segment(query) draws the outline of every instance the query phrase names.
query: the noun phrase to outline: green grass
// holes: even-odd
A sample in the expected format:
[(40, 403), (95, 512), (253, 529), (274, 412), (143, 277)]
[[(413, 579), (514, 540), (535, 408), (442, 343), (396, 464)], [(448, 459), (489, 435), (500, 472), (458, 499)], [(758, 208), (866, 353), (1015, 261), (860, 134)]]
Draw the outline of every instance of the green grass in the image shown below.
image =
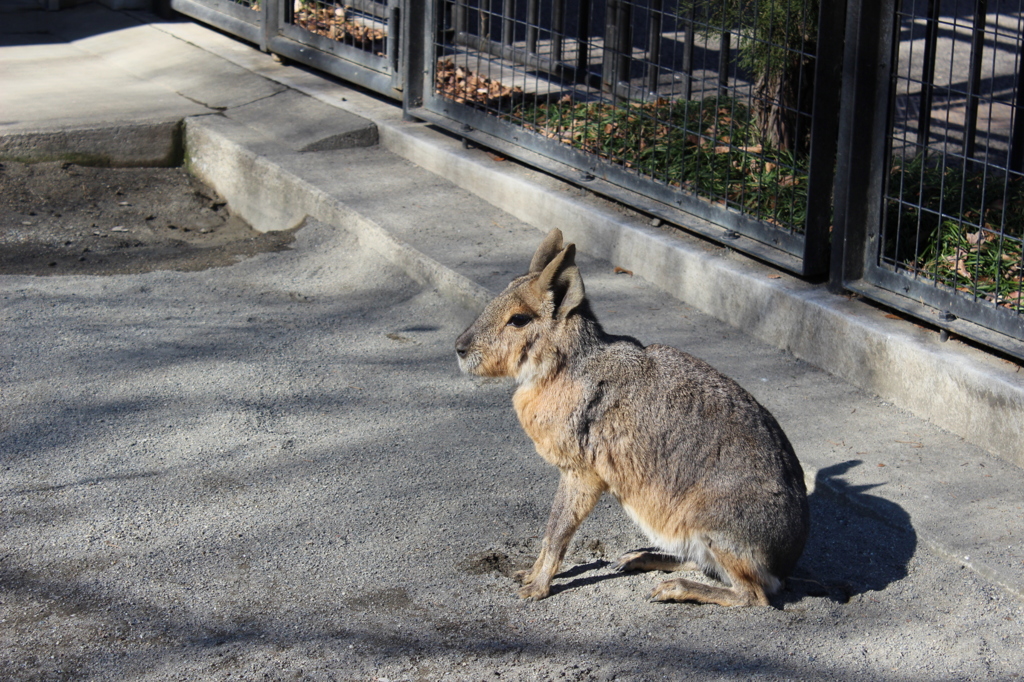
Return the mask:
[(889, 238), (884, 246), (883, 258), (934, 282), (1020, 313), (1024, 304), (1021, 296), (1024, 271), (1024, 179), (1018, 177), (1009, 181), (1001, 173), (965, 172), (962, 168), (934, 166), (920, 157), (895, 163), (892, 169), (886, 219)]
[[(764, 145), (750, 109), (733, 100), (715, 96), (701, 101), (633, 102), (615, 105), (604, 102), (576, 102), (567, 97), (559, 101), (520, 104), (504, 117), (516, 124), (662, 183), (685, 191), (800, 235), (806, 221), (808, 160)], [(1024, 285), (1024, 177), (1007, 182), (1002, 174), (967, 173), (961, 168), (935, 166), (918, 159), (896, 161), (891, 171), (887, 218), (887, 240), (882, 253), (883, 260), (942, 285), (1021, 313), (1024, 309), (1021, 290)]]
[(808, 162), (789, 153), (774, 150), (761, 143), (750, 109), (732, 100), (714, 96), (702, 101), (673, 101), (635, 102), (619, 105), (600, 102), (577, 103), (565, 98), (561, 101), (519, 105), (507, 118), (548, 138), (564, 143), (667, 185), (679, 188), (794, 233), (803, 233), (806, 219)]

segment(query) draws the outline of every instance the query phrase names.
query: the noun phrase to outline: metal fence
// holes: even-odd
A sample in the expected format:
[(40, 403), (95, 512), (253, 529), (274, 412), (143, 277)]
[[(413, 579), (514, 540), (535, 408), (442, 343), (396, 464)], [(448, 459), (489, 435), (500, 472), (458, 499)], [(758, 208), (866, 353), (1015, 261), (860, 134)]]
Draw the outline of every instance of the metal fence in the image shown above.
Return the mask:
[[(428, 61), (433, 80), (416, 115), (450, 127), (490, 146), (533, 153), (552, 161), (547, 170), (602, 186), (600, 190), (670, 221), (694, 223), (676, 212), (702, 217), (698, 231), (805, 276), (825, 273), (827, 266), (838, 93), (842, 14), (830, 9), (819, 13), (817, 0), (605, 0), (433, 0), (429, 5), (431, 30)], [(757, 9), (771, 3), (776, 11), (769, 17)]]
[(284, 57), (335, 75), (382, 94), (398, 99), (402, 97), (404, 71), (399, 64), (399, 34), (400, 0), (347, 0), (344, 4), (326, 0), (170, 0), (170, 6), (177, 11), (223, 29)]
[(344, 5), (323, 0), (170, 0), (174, 8), (247, 38), (267, 49), (403, 101), (406, 112), (622, 202), (804, 276), (829, 278), (834, 289), (852, 290), (945, 329), (1024, 358), (1024, 84), (1022, 80), (1024, 0), (352, 0)]
[(171, 0), (170, 5), (172, 9), (210, 24), (265, 48), (263, 21), (259, 0)]
[(840, 285), (910, 313), (938, 327), (1024, 357), (1024, 254), (1024, 177), (1021, 172), (1024, 153), (1024, 99), (1021, 58), (1024, 53), (1024, 1), (932, 0), (902, 2), (864, 0), (860, 14), (851, 17), (855, 36), (848, 39), (847, 62), (858, 66), (843, 106), (862, 115), (847, 117), (840, 141), (840, 169), (836, 194), (837, 230), (845, 239), (834, 251), (833, 277)]

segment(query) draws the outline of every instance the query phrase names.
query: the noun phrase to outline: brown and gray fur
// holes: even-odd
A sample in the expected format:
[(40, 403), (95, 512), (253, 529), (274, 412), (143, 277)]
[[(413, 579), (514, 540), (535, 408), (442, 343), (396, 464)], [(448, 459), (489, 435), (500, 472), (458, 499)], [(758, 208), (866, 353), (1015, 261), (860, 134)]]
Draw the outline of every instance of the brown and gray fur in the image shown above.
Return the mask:
[(809, 515), (802, 469), (788, 440), (773, 416), (739, 385), (699, 359), (664, 345), (643, 346), (632, 338), (606, 335), (589, 307), (571, 243), (563, 246), (561, 231), (553, 230), (539, 247), (526, 274), (514, 280), (455, 342), (461, 370), (477, 375), (514, 378), (518, 384), (513, 400), (519, 420), (540, 455), (562, 473), (539, 555), (531, 570), (519, 572), (521, 597), (538, 600), (547, 596), (573, 534), (606, 490), (664, 553), (633, 552), (618, 559), (620, 570), (672, 570), (697, 567), (729, 587), (713, 586), (686, 579), (665, 580), (652, 593), (653, 600), (692, 601), (729, 605), (766, 605), (800, 557), (808, 533)]

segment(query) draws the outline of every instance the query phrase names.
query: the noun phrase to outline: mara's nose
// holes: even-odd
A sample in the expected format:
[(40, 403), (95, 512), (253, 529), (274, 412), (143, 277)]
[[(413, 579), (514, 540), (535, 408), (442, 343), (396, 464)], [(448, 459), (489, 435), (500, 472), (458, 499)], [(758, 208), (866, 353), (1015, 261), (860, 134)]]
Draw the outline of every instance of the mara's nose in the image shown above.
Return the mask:
[(466, 356), (469, 351), (471, 338), (468, 333), (464, 333), (457, 339), (455, 347), (457, 355), (461, 358)]

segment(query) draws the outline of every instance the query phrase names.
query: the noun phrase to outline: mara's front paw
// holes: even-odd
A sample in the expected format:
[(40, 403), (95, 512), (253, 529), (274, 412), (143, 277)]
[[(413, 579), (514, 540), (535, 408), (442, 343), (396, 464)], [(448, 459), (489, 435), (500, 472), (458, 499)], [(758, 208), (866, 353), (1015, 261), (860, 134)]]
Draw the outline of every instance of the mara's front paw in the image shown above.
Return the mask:
[(548, 596), (550, 592), (550, 586), (546, 584), (543, 585), (538, 583), (528, 583), (521, 588), (518, 593), (521, 598), (536, 601), (542, 600)]
[(533, 573), (532, 569), (523, 570), (515, 571), (512, 575), (512, 579), (524, 585), (528, 585), (533, 581), (532, 574)]

